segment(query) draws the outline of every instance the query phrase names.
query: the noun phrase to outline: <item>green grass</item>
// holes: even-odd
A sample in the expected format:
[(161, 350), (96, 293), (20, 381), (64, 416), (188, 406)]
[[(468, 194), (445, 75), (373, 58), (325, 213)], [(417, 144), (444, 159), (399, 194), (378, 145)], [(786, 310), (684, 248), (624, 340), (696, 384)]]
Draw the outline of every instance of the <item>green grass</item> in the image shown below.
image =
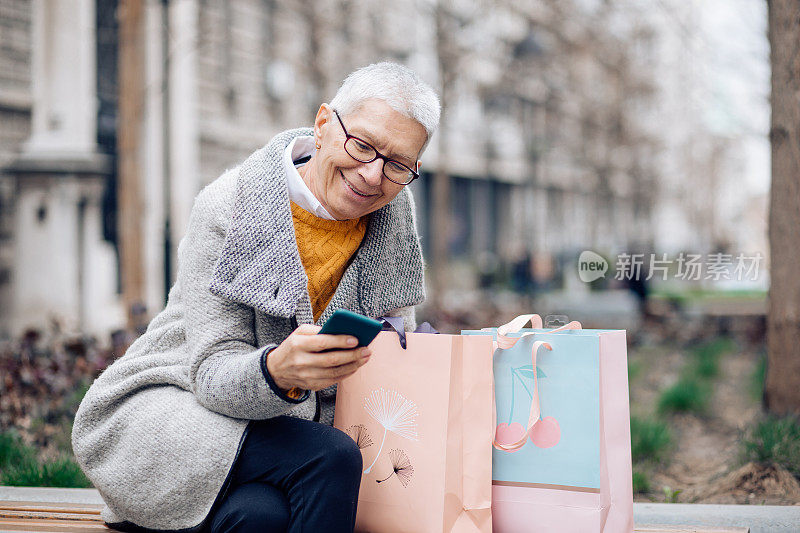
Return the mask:
[(687, 412), (701, 415), (707, 412), (710, 396), (710, 388), (708, 384), (697, 379), (687, 376), (683, 376), (677, 383), (661, 392), (658, 402), (657, 412), (662, 415)]
[(707, 413), (711, 394), (711, 381), (720, 375), (720, 360), (722, 356), (736, 350), (736, 344), (731, 338), (721, 337), (698, 345), (690, 349), (690, 357), (678, 382), (661, 392), (657, 409), (659, 414), (690, 413), (701, 415)]
[[(51, 436), (58, 454), (56, 458), (41, 460), (35, 447), (25, 444), (19, 434), (13, 430), (0, 432), (0, 485), (81, 488), (92, 486), (75, 461), (72, 454), (71, 440), (72, 420), (79, 404), (90, 384), (85, 381), (78, 386), (72, 394), (65, 398), (58, 408), (51, 412), (55, 420), (49, 423), (56, 424), (57, 432)], [(37, 418), (32, 421), (31, 429), (35, 434), (36, 428), (46, 424), (45, 419)]]
[(713, 340), (702, 343), (695, 347), (692, 350), (695, 355), (699, 357), (718, 357), (726, 353), (730, 353), (736, 349), (736, 344), (734, 340), (728, 337), (718, 337)]
[(92, 486), (77, 464), (69, 456), (62, 456), (55, 459), (43, 462), (35, 461), (26, 462), (9, 468), (3, 471), (1, 477), (3, 485), (18, 486), (87, 488)]
[(15, 431), (0, 432), (0, 479), (2, 479), (2, 473), (7, 470), (11, 466), (24, 463), (35, 459), (35, 451), (32, 447), (26, 446), (22, 443), (21, 439)]
[(751, 461), (763, 463), (775, 463), (785, 468), (797, 477), (800, 477), (800, 422), (794, 415), (781, 418), (769, 416), (759, 422), (747, 432), (741, 443), (741, 454), (744, 461)]
[(631, 417), (631, 444), (632, 458), (634, 462), (650, 461), (657, 462), (663, 461), (666, 457), (672, 442), (672, 436), (669, 427), (664, 423), (655, 419), (647, 419), (636, 417)]
[(663, 486), (662, 490), (665, 499), (665, 503), (678, 503), (678, 496), (683, 492), (682, 489), (673, 489), (667, 486)]
[(767, 292), (762, 290), (701, 290), (677, 291), (659, 290), (652, 293), (653, 298), (677, 301), (684, 304), (706, 300), (721, 300), (728, 299), (751, 300), (762, 300), (767, 298)]
[(651, 488), (649, 479), (646, 473), (638, 470), (634, 470), (632, 478), (633, 490), (634, 493), (645, 493), (649, 492)]
[(767, 358), (765, 354), (760, 354), (750, 378), (749, 388), (749, 392), (752, 399), (757, 402), (761, 402), (762, 401), (765, 382), (767, 369)]
[(699, 358), (691, 364), (692, 373), (697, 377), (708, 380), (717, 377), (719, 374), (719, 363), (718, 358), (706, 356), (706, 357)]
[(0, 433), (0, 484), (14, 486), (67, 487), (87, 488), (92, 486), (71, 456), (63, 453), (57, 458), (49, 460), (39, 460), (35, 448), (24, 443), (17, 433), (13, 431)]
[(718, 377), (720, 369), (719, 362), (720, 358), (724, 355), (735, 351), (736, 345), (732, 339), (725, 337), (721, 337), (711, 341), (705, 342), (691, 349), (691, 358), (690, 362), (687, 366), (687, 372), (691, 375), (702, 379), (709, 380)]
[(628, 364), (628, 382), (629, 384), (635, 380), (641, 373), (642, 369), (642, 361), (637, 361), (631, 360)]

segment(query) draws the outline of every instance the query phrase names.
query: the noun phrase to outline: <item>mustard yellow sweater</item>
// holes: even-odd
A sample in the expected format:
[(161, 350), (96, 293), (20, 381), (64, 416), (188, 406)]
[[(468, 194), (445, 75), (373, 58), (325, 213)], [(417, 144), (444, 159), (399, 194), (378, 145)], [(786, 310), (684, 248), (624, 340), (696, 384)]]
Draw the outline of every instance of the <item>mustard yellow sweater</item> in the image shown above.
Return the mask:
[(308, 278), (308, 287), (315, 322), (321, 316), (334, 294), (348, 265), (363, 240), (366, 230), (366, 217), (352, 220), (328, 220), (317, 217), (292, 202), (291, 209), (300, 257)]

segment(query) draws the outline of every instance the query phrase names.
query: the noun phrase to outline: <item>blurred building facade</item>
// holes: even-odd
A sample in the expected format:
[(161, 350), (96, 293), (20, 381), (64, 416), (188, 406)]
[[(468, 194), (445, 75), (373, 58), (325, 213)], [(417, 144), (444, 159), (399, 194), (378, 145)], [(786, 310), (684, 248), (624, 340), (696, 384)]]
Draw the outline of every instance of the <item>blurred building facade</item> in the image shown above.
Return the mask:
[[(330, 101), (343, 77), (355, 68), (384, 58), (406, 63), (436, 88), (445, 87), (443, 121), (423, 160), (423, 179), (413, 183), (426, 250), (437, 233), (431, 210), (446, 205), (449, 213), (448, 252), (454, 264), (462, 264), (468, 286), (521, 267), (543, 280), (554, 279), (584, 248), (610, 254), (633, 248), (669, 252), (678, 250), (711, 251), (722, 242), (735, 246), (737, 232), (713, 206), (721, 185), (735, 179), (738, 166), (727, 163), (737, 140), (711, 132), (697, 116), (691, 94), (704, 88), (693, 61), (691, 2), (651, 2), (582, 0), (463, 2), (404, 0), (388, 3), (359, 0), (143, 0), (141, 130), (136, 155), (140, 176), (141, 263), (127, 266), (119, 261), (117, 95), (118, 0), (0, 0), (0, 322), (5, 335), (57, 320), (65, 327), (99, 334), (124, 324), (131, 300), (123, 304), (120, 269), (138, 268), (144, 281), (136, 299), (151, 317), (163, 307), (166, 291), (174, 277), (175, 253), (198, 190), (284, 129), (310, 125), (320, 103)], [(437, 204), (432, 185), (438, 171), (450, 176), (447, 204)]]

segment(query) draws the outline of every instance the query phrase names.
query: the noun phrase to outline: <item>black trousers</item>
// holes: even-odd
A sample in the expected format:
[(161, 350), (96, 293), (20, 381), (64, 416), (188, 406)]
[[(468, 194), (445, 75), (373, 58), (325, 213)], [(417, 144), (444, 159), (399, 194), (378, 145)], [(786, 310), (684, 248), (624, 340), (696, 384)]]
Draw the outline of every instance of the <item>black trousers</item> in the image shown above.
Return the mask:
[(296, 418), (283, 416), (272, 419), (251, 422), (245, 441), (233, 468), (231, 482), (226, 496), (211, 516), (209, 527), (211, 532), (282, 532), (295, 533), (308, 532), (353, 533), (362, 468), (362, 456), (354, 441), (344, 433), (330, 426)]

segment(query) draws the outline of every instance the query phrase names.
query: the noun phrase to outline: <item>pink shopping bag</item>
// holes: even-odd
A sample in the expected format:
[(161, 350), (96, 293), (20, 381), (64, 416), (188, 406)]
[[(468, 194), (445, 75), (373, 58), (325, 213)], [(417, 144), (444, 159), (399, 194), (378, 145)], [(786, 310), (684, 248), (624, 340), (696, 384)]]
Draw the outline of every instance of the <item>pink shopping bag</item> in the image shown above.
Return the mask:
[[(631, 464), (625, 331), (619, 330), (583, 330), (576, 321), (554, 330), (541, 329), (541, 319), (536, 315), (525, 315), (499, 328), (461, 332), (468, 335), (491, 335), (495, 341), (494, 370), (496, 409), (496, 430), (493, 455), (493, 527), (499, 533), (537, 532), (544, 533), (633, 533)], [(521, 329), (529, 319), (534, 329)]]
[(491, 464), (493, 432), (491, 337), (406, 333), (406, 348), (402, 347), (397, 332), (381, 332), (371, 345), (373, 355), (368, 363), (338, 386), (334, 425), (351, 436), (362, 450), (364, 464), (357, 514), (356, 531), (377, 533), (466, 532), (491, 532)]

